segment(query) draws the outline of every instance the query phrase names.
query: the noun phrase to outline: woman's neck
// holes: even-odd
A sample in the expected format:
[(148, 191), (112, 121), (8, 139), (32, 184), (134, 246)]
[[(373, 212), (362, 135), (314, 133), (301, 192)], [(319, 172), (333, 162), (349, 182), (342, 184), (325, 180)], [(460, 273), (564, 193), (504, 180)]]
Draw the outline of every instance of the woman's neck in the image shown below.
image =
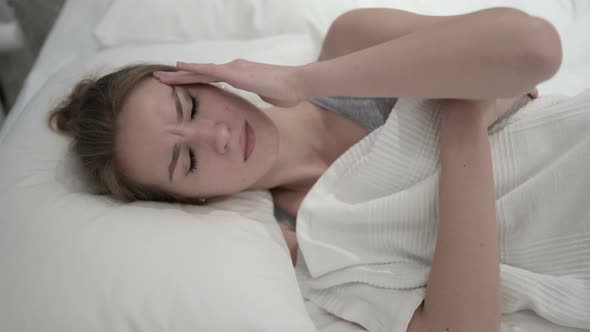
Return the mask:
[(309, 103), (302, 103), (295, 107), (287, 109), (274, 107), (261, 110), (277, 125), (279, 136), (279, 144), (278, 155), (274, 165), (266, 175), (251, 189), (272, 189), (279, 188), (291, 191), (307, 191), (323, 173), (331, 163), (325, 156), (329, 155), (330, 148), (327, 138), (327, 134), (320, 115)]

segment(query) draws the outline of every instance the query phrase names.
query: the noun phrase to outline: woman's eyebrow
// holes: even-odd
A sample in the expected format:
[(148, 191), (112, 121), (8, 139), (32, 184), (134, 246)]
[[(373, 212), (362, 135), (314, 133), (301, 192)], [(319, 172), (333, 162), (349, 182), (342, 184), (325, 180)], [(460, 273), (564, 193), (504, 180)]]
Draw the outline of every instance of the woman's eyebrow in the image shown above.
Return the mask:
[(173, 86), (171, 90), (172, 90), (172, 95), (174, 99), (175, 106), (177, 115), (177, 119), (179, 123), (182, 122), (183, 116), (182, 108), (181, 103), (176, 90), (176, 87)]
[[(171, 161), (168, 168), (169, 172), (169, 176), (170, 182), (172, 182), (173, 174), (179, 157), (180, 147), (180, 143), (175, 143), (172, 153)], [(181, 123), (183, 116), (182, 107), (175, 87), (173, 85), (172, 89), (172, 94), (176, 110), (178, 123)]]
[(169, 178), (171, 183), (172, 181), (172, 179), (174, 171), (176, 167), (177, 162), (179, 157), (180, 148), (180, 144), (178, 143), (176, 143), (173, 149), (171, 162), (168, 169), (169, 169)]

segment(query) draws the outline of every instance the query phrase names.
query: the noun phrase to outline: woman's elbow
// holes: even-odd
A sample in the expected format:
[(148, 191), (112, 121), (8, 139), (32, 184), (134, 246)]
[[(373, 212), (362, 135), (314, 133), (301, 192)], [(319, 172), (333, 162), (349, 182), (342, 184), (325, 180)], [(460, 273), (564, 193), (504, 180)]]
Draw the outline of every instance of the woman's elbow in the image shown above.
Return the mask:
[(553, 25), (544, 19), (538, 17), (528, 16), (521, 28), (522, 33), (520, 37), (525, 50), (523, 59), (524, 65), (529, 71), (533, 85), (535, 85), (550, 78), (555, 75), (561, 65), (562, 59), (562, 48), (559, 34)]
[(553, 76), (558, 70), (562, 61), (562, 49), (559, 34), (553, 25), (543, 18), (532, 16), (520, 10), (513, 8), (502, 7), (484, 10), (493, 26), (495, 35), (504, 43), (507, 60), (507, 64), (519, 73), (523, 85), (520, 89), (529, 89)]

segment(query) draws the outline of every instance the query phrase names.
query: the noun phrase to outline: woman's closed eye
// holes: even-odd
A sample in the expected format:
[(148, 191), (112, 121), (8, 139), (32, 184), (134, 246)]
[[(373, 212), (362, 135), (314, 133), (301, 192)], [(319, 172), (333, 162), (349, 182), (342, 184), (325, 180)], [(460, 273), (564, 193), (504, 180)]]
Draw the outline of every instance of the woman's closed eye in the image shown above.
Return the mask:
[[(194, 153), (192, 149), (189, 149), (189, 155), (190, 165), (187, 174), (195, 171), (197, 167), (197, 161), (195, 157)], [(191, 97), (191, 101), (192, 103), (190, 116), (191, 120), (196, 116), (198, 109), (199, 103), (197, 98), (192, 96)]]
[(195, 169), (196, 171), (197, 165), (197, 161), (193, 152), (192, 149), (189, 149), (189, 156), (190, 164), (189, 169), (187, 173), (192, 173)]
[(194, 119), (195, 116), (198, 110), (199, 102), (197, 98), (191, 96), (192, 105), (190, 117), (192, 118), (190, 119)]

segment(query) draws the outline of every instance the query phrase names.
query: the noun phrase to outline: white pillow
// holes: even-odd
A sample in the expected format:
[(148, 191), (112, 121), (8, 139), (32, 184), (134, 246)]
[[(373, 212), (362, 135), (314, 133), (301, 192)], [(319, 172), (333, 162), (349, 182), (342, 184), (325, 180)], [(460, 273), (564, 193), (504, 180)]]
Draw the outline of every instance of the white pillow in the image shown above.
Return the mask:
[(210, 204), (206, 207), (149, 202), (121, 203), (108, 197), (91, 195), (79, 184), (76, 160), (66, 151), (69, 141), (46, 128), (46, 117), (50, 108), (88, 71), (104, 70), (133, 62), (145, 61), (171, 64), (178, 59), (200, 62), (225, 62), (237, 57), (273, 63), (302, 64), (313, 60), (316, 53), (309, 38), (302, 35), (238, 42), (205, 42), (186, 45), (158, 45), (105, 51), (88, 60), (73, 63), (50, 79), (28, 103), (17, 119), (0, 134), (0, 331), (28, 332), (211, 331), (316, 331), (304, 307), (288, 251), (274, 217), (271, 196), (267, 191), (244, 192)]
[(180, 0), (172, 1), (150, 0), (115, 0), (95, 30), (96, 37), (103, 46), (107, 47), (154, 42), (174, 42), (204, 40), (224, 40), (231, 39), (240, 40), (265, 37), (282, 34), (310, 33), (317, 44), (321, 41), (330, 24), (337, 15), (356, 6), (356, 0), (239, 0)]

